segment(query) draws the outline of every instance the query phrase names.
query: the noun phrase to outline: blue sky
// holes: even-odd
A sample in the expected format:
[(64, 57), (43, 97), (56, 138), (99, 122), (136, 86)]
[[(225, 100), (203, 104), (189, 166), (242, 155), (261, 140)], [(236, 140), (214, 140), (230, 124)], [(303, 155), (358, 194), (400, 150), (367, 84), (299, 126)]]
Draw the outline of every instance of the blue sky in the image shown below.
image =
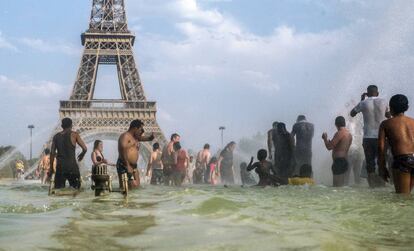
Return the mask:
[[(129, 27), (136, 35), (135, 53), (147, 97), (158, 102), (160, 124), (165, 133), (181, 132), (186, 147), (196, 149), (208, 141), (213, 145), (219, 145), (219, 125), (226, 125), (226, 140), (232, 140), (266, 131), (274, 120), (285, 121), (290, 128), (297, 115), (304, 112), (316, 125), (319, 133), (323, 130), (333, 131), (332, 120), (336, 115), (345, 114), (350, 103), (355, 102), (368, 83), (379, 85), (385, 98), (397, 92), (413, 94), (414, 64), (413, 46), (414, 42), (413, 1), (369, 0), (199, 0), (126, 0)], [(12, 144), (26, 146), (27, 124), (36, 124), (35, 149), (39, 149), (58, 120), (58, 101), (69, 97), (81, 56), (80, 34), (87, 29), (91, 2), (86, 0), (19, 0), (2, 3), (0, 11), (0, 114), (4, 120), (0, 124), (0, 145)], [(103, 67), (98, 78), (96, 98), (118, 97), (114, 68)]]

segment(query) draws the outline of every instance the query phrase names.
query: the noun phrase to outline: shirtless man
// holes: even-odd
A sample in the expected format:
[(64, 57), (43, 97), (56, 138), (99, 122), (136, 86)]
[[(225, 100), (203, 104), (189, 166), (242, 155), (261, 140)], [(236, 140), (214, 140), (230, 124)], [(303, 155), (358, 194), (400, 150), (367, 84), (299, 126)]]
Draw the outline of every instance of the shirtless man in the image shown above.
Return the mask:
[[(269, 159), (272, 160), (272, 148), (275, 149), (276, 136), (277, 132), (277, 126), (278, 122), (273, 122), (272, 127), (273, 128), (268, 131), (268, 138), (267, 143), (269, 155)], [(273, 158), (274, 159), (275, 159), (274, 155)]]
[(129, 130), (120, 136), (118, 142), (118, 151), (119, 155), (117, 163), (117, 169), (119, 181), (122, 190), (124, 189), (122, 186), (122, 175), (126, 173), (128, 177), (128, 182), (129, 188), (136, 188), (140, 186), (140, 182), (139, 173), (137, 169), (137, 165), (139, 156), (139, 147), (140, 142), (151, 141), (155, 138), (153, 133), (151, 136), (143, 136), (144, 132), (143, 123), (141, 120), (133, 120), (130, 124)]
[[(55, 189), (64, 188), (67, 179), (71, 188), (80, 189), (81, 184), (80, 173), (78, 164), (76, 160), (76, 145), (78, 145), (82, 148), (82, 152), (78, 155), (77, 160), (82, 161), (87, 151), (86, 145), (77, 132), (72, 131), (72, 120), (69, 118), (63, 118), (61, 124), (63, 131), (58, 133), (53, 137), (51, 149), (50, 160), (50, 174), (55, 173)], [(56, 156), (56, 165), (55, 167), (54, 162)]]
[(352, 136), (345, 126), (346, 126), (345, 118), (341, 116), (336, 118), (335, 123), (338, 131), (337, 131), (332, 140), (328, 140), (328, 136), (326, 132), (322, 135), (325, 145), (328, 150), (332, 150), (333, 166), (332, 164), (333, 180), (333, 187), (340, 187), (344, 186), (345, 182), (345, 173), (347, 172), (349, 164), (348, 163), (348, 152), (352, 143)]
[(153, 146), (153, 151), (150, 158), (147, 169), (146, 175), (149, 176), (151, 171), (151, 175), (150, 184), (155, 185), (164, 183), (163, 182), (163, 164), (161, 160), (161, 157), (162, 153), (160, 149), (159, 143), (154, 143)]
[(387, 182), (389, 181), (390, 175), (386, 167), (386, 151), (385, 147), (386, 141), (389, 143), (394, 159), (392, 170), (396, 193), (409, 194), (414, 186), (414, 120), (411, 118), (404, 115), (404, 114), (408, 109), (408, 100), (406, 96), (400, 94), (392, 97), (389, 102), (392, 118), (381, 123), (379, 134), (379, 172), (381, 177)]
[(161, 157), (163, 165), (164, 180), (164, 184), (169, 186), (172, 181), (172, 173), (174, 165), (174, 157), (173, 152), (174, 154), (174, 149), (173, 147), (175, 143), (180, 142), (180, 137), (177, 133), (173, 133), (170, 138), (170, 142), (164, 147)]
[(210, 171), (208, 167), (208, 163), (210, 162), (211, 156), (210, 150), (210, 146), (209, 144), (205, 144), (202, 150), (197, 154), (196, 167), (197, 169), (198, 167), (198, 171), (201, 175), (202, 172), (204, 175), (204, 183), (209, 183), (209, 177)]

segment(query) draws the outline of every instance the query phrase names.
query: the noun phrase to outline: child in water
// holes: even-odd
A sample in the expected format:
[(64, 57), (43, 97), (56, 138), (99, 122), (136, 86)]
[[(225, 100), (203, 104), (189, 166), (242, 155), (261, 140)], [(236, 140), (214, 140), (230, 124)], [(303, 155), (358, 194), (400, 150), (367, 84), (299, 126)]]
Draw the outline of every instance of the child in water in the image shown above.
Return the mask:
[(215, 185), (219, 183), (219, 180), (220, 178), (217, 163), (218, 165), (218, 161), (216, 157), (213, 157), (210, 161), (209, 165), (208, 165), (210, 172), (210, 183), (211, 185)]
[(287, 182), (287, 178), (280, 178), (276, 176), (271, 173), (273, 171), (273, 167), (271, 162), (266, 160), (267, 156), (267, 151), (264, 149), (260, 149), (257, 154), (258, 162), (253, 163), (254, 158), (252, 157), (250, 162), (248, 166), (247, 167), (247, 171), (251, 171), (255, 169), (255, 170), (259, 177), (259, 182), (256, 186), (278, 186), (282, 184), (286, 184)]

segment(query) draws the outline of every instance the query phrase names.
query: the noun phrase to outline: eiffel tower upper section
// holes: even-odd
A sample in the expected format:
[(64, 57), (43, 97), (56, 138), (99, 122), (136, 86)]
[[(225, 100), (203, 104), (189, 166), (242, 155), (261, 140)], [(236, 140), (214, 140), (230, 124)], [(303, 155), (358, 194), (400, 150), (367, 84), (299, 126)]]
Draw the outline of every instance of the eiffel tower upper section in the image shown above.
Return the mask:
[(93, 97), (98, 69), (99, 64), (112, 64), (117, 66), (118, 76), (121, 95), (122, 99), (128, 101), (146, 101), (146, 99), (135, 62), (132, 48), (136, 37), (128, 30), (124, 0), (93, 0), (89, 29), (82, 35), (82, 44), (84, 47), (84, 51), (81, 62), (76, 81), (74, 85), (70, 100), (87, 101), (93, 100)]

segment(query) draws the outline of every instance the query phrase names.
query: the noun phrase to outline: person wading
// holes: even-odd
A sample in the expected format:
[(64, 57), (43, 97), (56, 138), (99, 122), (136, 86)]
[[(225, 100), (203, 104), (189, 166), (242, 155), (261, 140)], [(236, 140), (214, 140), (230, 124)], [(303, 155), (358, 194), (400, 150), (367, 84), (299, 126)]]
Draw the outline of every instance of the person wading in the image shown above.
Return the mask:
[(409, 109), (408, 100), (406, 96), (400, 94), (393, 96), (390, 100), (390, 106), (392, 118), (383, 122), (380, 126), (379, 137), (379, 172), (381, 177), (388, 183), (390, 176), (386, 166), (386, 151), (385, 147), (386, 141), (388, 141), (394, 158), (392, 169), (396, 193), (410, 194), (414, 186), (414, 119), (404, 115), (404, 113)]
[(366, 93), (361, 94), (361, 101), (350, 113), (351, 117), (355, 117), (358, 113), (362, 112), (364, 123), (364, 132), (363, 145), (366, 163), (366, 167), (368, 175), (368, 182), (370, 187), (383, 186), (384, 184), (375, 173), (378, 157), (378, 133), (381, 122), (385, 120), (388, 117), (390, 117), (389, 111), (387, 103), (385, 99), (379, 97), (378, 87), (374, 85), (369, 85)]
[[(76, 160), (76, 145), (78, 145), (82, 148), (82, 152), (78, 155), (77, 159), (79, 162), (82, 161), (87, 151), (86, 145), (77, 132), (72, 131), (72, 120), (69, 118), (64, 118), (61, 125), (63, 130), (54, 136), (52, 142), (50, 158), (50, 166), (51, 174), (55, 172), (55, 188), (60, 189), (65, 187), (66, 180), (68, 180), (70, 187), (77, 189), (79, 189), (81, 185), (80, 173), (78, 164)], [(56, 170), (54, 170), (54, 162), (56, 156)]]
[[(139, 150), (140, 142), (152, 141), (155, 138), (153, 133), (149, 136), (143, 136), (144, 132), (143, 123), (141, 120), (133, 120), (130, 124), (129, 130), (120, 136), (118, 142), (118, 151), (119, 155), (118, 160), (116, 165), (120, 184), (123, 184), (122, 179), (122, 175), (126, 173), (128, 178), (128, 188), (136, 188), (140, 186), (140, 178), (137, 165), (139, 157)], [(120, 188), (124, 190), (124, 186)]]
[(295, 155), (296, 165), (294, 173), (297, 174), (300, 172), (300, 168), (304, 165), (312, 166), (312, 141), (314, 134), (314, 125), (306, 120), (306, 117), (303, 115), (298, 115), (297, 121), (294, 125), (292, 129), (292, 137), (296, 139), (294, 155)]
[(327, 133), (323, 133), (322, 138), (324, 142), (326, 147), (329, 151), (332, 150), (333, 166), (332, 164), (333, 182), (333, 187), (340, 187), (344, 186), (345, 182), (345, 174), (349, 167), (348, 158), (348, 154), (350, 147), (352, 143), (352, 136), (345, 126), (346, 126), (345, 117), (340, 116), (335, 119), (335, 126), (337, 127), (337, 131), (334, 136), (332, 140), (329, 140)]

